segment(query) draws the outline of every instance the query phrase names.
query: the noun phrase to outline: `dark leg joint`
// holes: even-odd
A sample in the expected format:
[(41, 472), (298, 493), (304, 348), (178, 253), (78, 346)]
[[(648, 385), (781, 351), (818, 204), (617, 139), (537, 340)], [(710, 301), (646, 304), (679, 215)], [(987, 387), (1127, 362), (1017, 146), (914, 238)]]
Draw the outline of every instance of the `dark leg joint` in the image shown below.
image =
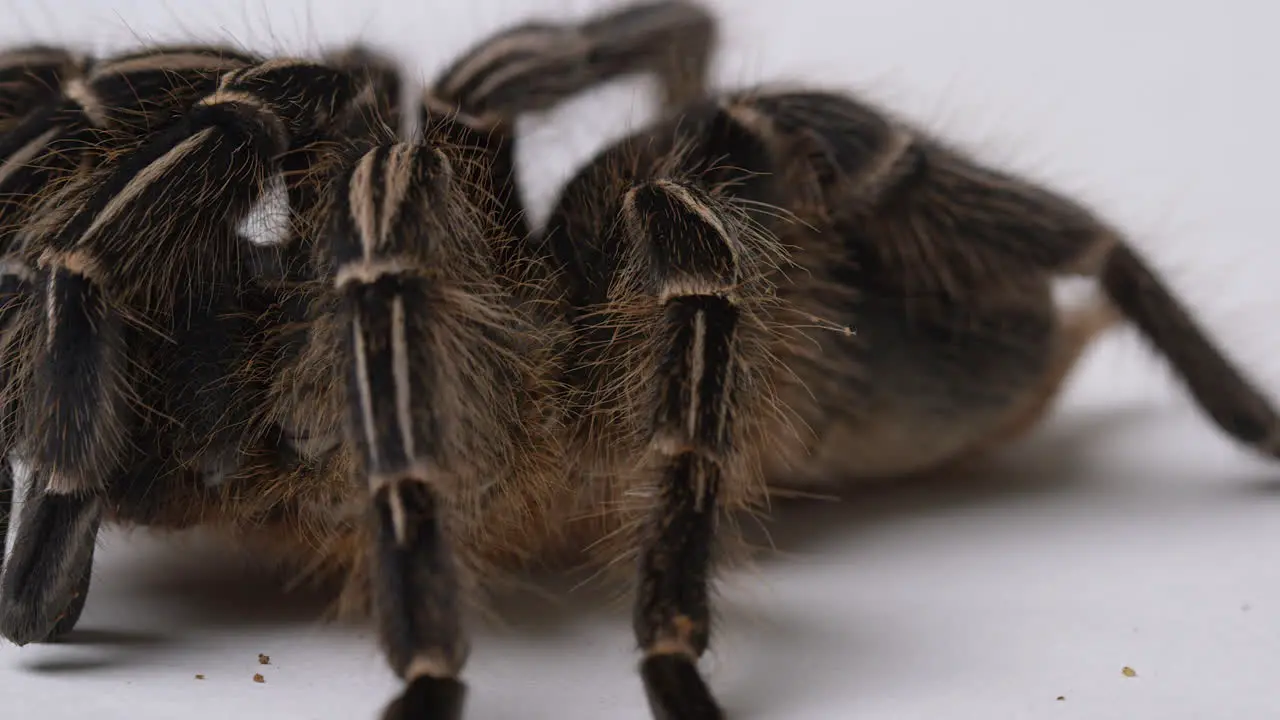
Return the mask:
[(643, 552), (640, 571), (641, 586), (638, 594), (634, 620), (637, 640), (646, 657), (639, 669), (656, 718), (717, 718), (722, 716), (696, 666), (708, 646), (710, 631), (708, 580), (716, 520), (719, 468), (714, 461), (693, 452), (686, 452), (670, 459), (663, 485), (663, 498), (655, 524), (657, 532)]
[(376, 525), (375, 597), (382, 622), (383, 637), (393, 669), (403, 678), (422, 673), (441, 676), (456, 674), (466, 654), (466, 645), (459, 626), (459, 580), (456, 567), (443, 531), (436, 494), (426, 482), (406, 478), (385, 482), (374, 494)]
[(375, 604), (383, 644), (393, 670), (408, 683), (402, 695), (386, 709), (384, 719), (447, 719), (460, 717), (466, 687), (457, 678), (469, 650), (461, 626), (459, 573), (444, 530), (442, 505), (432, 485), (415, 477), (401, 476), (378, 480), (373, 496), (376, 538), (373, 574)]
[(34, 437), (33, 460), (36, 464), (55, 469), (45, 482), (56, 493), (77, 493), (98, 488), (112, 469), (124, 437), (120, 429), (129, 422), (127, 404), (120, 386), (125, 363), (124, 340), (120, 323), (100, 285), (93, 279), (99, 274), (91, 257), (79, 252), (58, 254), (47, 252), (43, 261), (54, 266), (47, 271), (47, 335), (36, 370), (35, 382), (39, 392), (40, 413), (30, 421), (29, 434)]
[(731, 292), (739, 280), (738, 256), (739, 247), (720, 205), (704, 191), (694, 186), (659, 179), (634, 188), (623, 198), (622, 217), (635, 242), (647, 247), (650, 278), (645, 292), (657, 295), (662, 302), (681, 295), (713, 295)]
[(703, 652), (708, 643), (709, 611), (708, 584), (717, 509), (715, 501), (718, 490), (718, 466), (713, 462), (690, 451), (673, 459), (664, 488), (664, 499), (655, 523), (658, 531), (642, 552), (640, 571), (641, 584), (635, 609), (634, 629), (642, 650), (651, 651), (660, 644), (675, 642), (697, 657)]

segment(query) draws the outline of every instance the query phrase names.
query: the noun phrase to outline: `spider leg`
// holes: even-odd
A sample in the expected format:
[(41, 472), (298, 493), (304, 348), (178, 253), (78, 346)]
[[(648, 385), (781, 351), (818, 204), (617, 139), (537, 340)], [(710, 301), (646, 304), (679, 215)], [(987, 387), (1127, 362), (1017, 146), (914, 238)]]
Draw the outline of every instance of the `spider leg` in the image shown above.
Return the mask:
[(18, 343), (15, 339), (13, 328), (19, 315), (31, 306), (32, 273), (21, 263), (11, 259), (8, 263), (0, 263), (0, 459), (0, 545), (0, 574), (3, 570), (16, 489), (13, 462), (13, 450), (18, 441), (17, 424), (19, 409), (20, 385), (14, 382), (14, 364)]
[(14, 504), (15, 490), (15, 480), (11, 457), (7, 455), (0, 466), (0, 573), (3, 573), (3, 560), (7, 547), (11, 516)]
[(1103, 288), (1119, 309), (1167, 359), (1205, 413), (1228, 435), (1266, 456), (1280, 459), (1280, 418), (1275, 405), (1215, 343), (1190, 310), (1175, 295), (1133, 248), (1117, 241), (1111, 248), (1098, 272)]
[(98, 495), (49, 492), (49, 476), (31, 475), (17, 521), (14, 541), (0, 579), (0, 631), (17, 646), (54, 638), (74, 626), (84, 606), (91, 575), (96, 536), (103, 516), (103, 502)]
[[(54, 464), (34, 463), (24, 494), (11, 549), (0, 578), (0, 633), (18, 645), (49, 639), (73, 627), (82, 609), (92, 568), (93, 548), (105, 505), (93, 486), (80, 485), (80, 475), (60, 477)], [(99, 324), (107, 339), (102, 346), (108, 359), (120, 351), (117, 335), (96, 295), (82, 298), (82, 312), (72, 314), (58, 329), (44, 328), (48, 344), (69, 340), (63, 334), (80, 332), (87, 326)], [(28, 272), (11, 272), (2, 277), (5, 284), (17, 281), (21, 296), (29, 297), (37, 279)], [(91, 403), (97, 398), (91, 396), (66, 409), (72, 417), (102, 411)], [(57, 354), (45, 365), (55, 376), (67, 369), (64, 354)], [(68, 302), (67, 292), (49, 294), (45, 301), (50, 309), (56, 310)], [(82, 374), (75, 377), (59, 376), (71, 389), (71, 398), (84, 387)], [(6, 410), (27, 407), (28, 399), (6, 395)], [(16, 439), (11, 415), (6, 415), (6, 446), (11, 448)], [(13, 338), (6, 337), (6, 354), (13, 360)], [(43, 374), (28, 385), (15, 385), (25, 390), (48, 376)], [(16, 308), (17, 300), (11, 298), (5, 309)], [(84, 289), (73, 282), (71, 292)], [(73, 339), (66, 343), (81, 351)], [(14, 331), (10, 320), (5, 335)], [(102, 353), (93, 358), (102, 361)], [(9, 382), (11, 394), (15, 384)]]
[(1092, 213), (1064, 198), (1028, 186), (991, 183), (982, 202), (969, 206), (962, 218), (973, 221), (1000, 207), (1009, 219), (986, 233), (974, 232), (974, 241), (993, 244), (1007, 254), (1058, 273), (1095, 277), (1107, 297), (1122, 314), (1172, 366), (1204, 413), (1227, 435), (1265, 456), (1280, 458), (1280, 415), (1273, 400), (1219, 347), (1194, 314), (1122, 234), (1095, 217)]
[(718, 516), (726, 493), (733, 494), (739, 468), (741, 399), (752, 392), (742, 360), (743, 326), (751, 323), (749, 307), (740, 301), (743, 256), (750, 253), (739, 238), (734, 218), (711, 195), (691, 184), (656, 179), (632, 188), (623, 199), (621, 221), (631, 250), (611, 293), (611, 302), (624, 307), (644, 298), (661, 308), (651, 348), (658, 358), (650, 385), (655, 391), (649, 449), (655, 466), (658, 500), (641, 548), (638, 591), (634, 612), (634, 632), (644, 654), (641, 672), (652, 709), (658, 718), (719, 718), (723, 714), (695, 667), (708, 646), (710, 635), (709, 585)]
[[(896, 145), (897, 154), (883, 160), (880, 165), (904, 176), (893, 202), (906, 203), (904, 188), (909, 186), (912, 208), (899, 210), (910, 215), (916, 237), (961, 237), (964, 244), (998, 261), (1006, 275), (1028, 268), (1060, 275), (1095, 277), (1105, 297), (1169, 362), (1203, 412), (1231, 438), (1265, 456), (1280, 459), (1280, 417), (1275, 404), (1217, 344), (1195, 316), (1120, 231), (1108, 225), (1091, 210), (1059, 194), (974, 163), (958, 153), (927, 150), (920, 141)], [(834, 164), (840, 164), (840, 144), (833, 133), (816, 140)], [(838, 108), (848, 102), (810, 101), (800, 111), (808, 122), (825, 108)]]
[(345, 113), (346, 117), (335, 119), (339, 134), (349, 137), (374, 138), (400, 133), (404, 118), (404, 91), (402, 74), (395, 61), (363, 45), (351, 45), (327, 53), (324, 57), (325, 64), (348, 73), (362, 89)]
[[(337, 306), (335, 337), (342, 343), (336, 360), (343, 374), (351, 446), (371, 500), (371, 592), (380, 638), (392, 670), (407, 683), (403, 695), (386, 709), (386, 718), (459, 717), (466, 688), (459, 678), (470, 649), (463, 622), (464, 594), (472, 576), (468, 541), (489, 518), (475, 515), (513, 484), (507, 479), (526, 470), (514, 466), (535, 446), (524, 397), (533, 373), (522, 351), (536, 329), (522, 318), (494, 270), (497, 252), (489, 240), (495, 219), (467, 192), (474, 185), (464, 174), (476, 167), (448, 141), (439, 145), (402, 143), (374, 147), (353, 162), (331, 192), (322, 263), (332, 278)], [(332, 350), (324, 348), (324, 364), (333, 365)]]
[(388, 708), (387, 717), (460, 717), (464, 687), (457, 679), (469, 650), (461, 625), (460, 571), (449, 536), (448, 498), (452, 477), (444, 455), (446, 408), (447, 359), (432, 351), (456, 346), (449, 318), (460, 310), (450, 306), (448, 226), (430, 213), (431, 203), (449, 203), (449, 161), (430, 146), (396, 145), (376, 148), (360, 159), (335, 194), (328, 237), (336, 288), (342, 298), (345, 344), (344, 358), (353, 436), (372, 500), (374, 536), (372, 590), (381, 639), (393, 670), (408, 683), (405, 694)]
[(566, 185), (548, 223), (546, 252), (561, 271), (574, 335), (567, 358), (569, 383), (585, 398), (569, 432), (596, 492), (619, 507), (618, 541), (597, 543), (605, 563), (639, 549), (633, 627), (643, 658), (639, 669), (653, 714), (658, 718), (711, 719), (725, 715), (696, 667), (711, 643), (711, 584), (720, 549), (734, 538), (719, 527), (721, 515), (756, 505), (766, 494), (761, 455), (770, 442), (762, 435), (780, 427), (777, 387), (777, 280), (769, 273), (787, 258), (783, 246), (751, 213), (756, 198), (769, 199), (759, 171), (773, 168), (769, 138), (716, 103), (699, 103), (668, 122), (619, 142), (598, 155)]
[[(618, 218), (616, 272), (609, 285), (607, 307), (619, 353), (608, 363), (623, 374), (614, 393), (642, 399), (632, 410), (642, 422), (646, 446), (639, 457), (653, 484), (653, 504), (643, 519), (633, 623), (636, 639), (644, 655), (640, 670), (652, 711), (657, 718), (723, 718), (723, 713), (696, 668), (710, 643), (710, 587), (721, 512), (740, 503), (761, 485), (750, 457), (754, 425), (768, 415), (772, 358), (761, 350), (768, 336), (762, 311), (769, 285), (761, 269), (767, 255), (740, 211), (704, 188), (700, 177), (685, 180), (678, 176), (641, 179), (623, 195)], [(748, 137), (723, 133), (705, 140), (728, 145)], [(640, 333), (640, 341), (618, 341), (633, 332)], [(744, 144), (736, 155), (747, 156), (754, 148)]]
[(507, 268), (528, 263), (532, 258), (524, 239), (531, 235), (517, 184), (515, 122), (520, 115), (546, 110), (596, 86), (626, 76), (651, 72), (659, 81), (668, 110), (700, 97), (706, 90), (710, 58), (715, 47), (717, 27), (713, 16), (696, 4), (679, 0), (661, 0), (627, 6), (575, 23), (530, 22), (504, 30), (476, 44), (438, 75), (423, 100), (424, 125), (464, 147), (479, 150), (490, 167), (487, 190), (496, 198), (499, 223), (515, 241), (515, 246), (502, 251), (501, 266)]
[(705, 93), (708, 68), (717, 35), (714, 17), (696, 4), (679, 0), (659, 0), (610, 11), (576, 24), (530, 22), (510, 28), (480, 42), (451, 65), (434, 82), (432, 94), (474, 116), (511, 118), (522, 113), (543, 111), (593, 87), (618, 78), (644, 72), (655, 73), (662, 85), (664, 105), (670, 110), (700, 97)]
[[(861, 268), (839, 282), (861, 296), (887, 295), (943, 298), (928, 310), (941, 327), (954, 324), (965, 308), (977, 309), (975, 303), (1019, 297), (1024, 309), (1040, 302), (1035, 296), (1056, 276), (1083, 276), (1097, 279), (1103, 298), (1121, 318), (1130, 321), (1171, 364), (1203, 411), (1228, 435), (1266, 456), (1280, 457), (1280, 416), (1272, 402), (1216, 344), (1190, 311), (1123, 236), (1087, 208), (1051, 190), (978, 163), (853, 98), (821, 92), (803, 91), (774, 94), (749, 92), (737, 113), (775, 135), (793, 170), (815, 186), (805, 199), (820, 210), (809, 213), (844, 239), (845, 250), (876, 246), (852, 263)], [(1010, 421), (985, 446), (1025, 429), (1053, 396), (1081, 349), (1101, 328), (1080, 334), (1067, 317), (1050, 325), (1064, 349), (1043, 368), (1043, 380), (1029, 383)], [(860, 322), (868, 321), (866, 302), (847, 295), (837, 301), (855, 309), (862, 302)], [(1038, 349), (1047, 338), (1026, 336), (1013, 343)], [(924, 302), (913, 299), (912, 324), (921, 326)], [(969, 369), (992, 362), (992, 356), (973, 357)], [(1102, 311), (1097, 320), (1110, 320), (1111, 314)], [(804, 182), (791, 184), (805, 192)], [(1016, 338), (1005, 332), (1006, 343)]]
[(588, 77), (594, 76), (589, 85), (634, 73), (637, 68), (648, 68), (660, 79), (662, 107), (667, 111), (676, 110), (700, 99), (706, 94), (710, 64), (717, 40), (717, 27), (714, 17), (701, 5), (683, 0), (657, 0), (627, 6), (602, 14), (583, 23), (579, 28), (590, 44)]

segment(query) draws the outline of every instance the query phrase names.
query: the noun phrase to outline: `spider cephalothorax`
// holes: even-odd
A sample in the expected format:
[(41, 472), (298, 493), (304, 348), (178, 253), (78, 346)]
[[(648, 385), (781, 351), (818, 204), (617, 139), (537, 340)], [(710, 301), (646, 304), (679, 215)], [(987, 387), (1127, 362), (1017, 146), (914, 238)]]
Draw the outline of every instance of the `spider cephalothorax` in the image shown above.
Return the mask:
[[(68, 632), (83, 604), (100, 520), (155, 526), (223, 525), (305, 565), (346, 577), (349, 601), (374, 615), (390, 665), (408, 685), (389, 717), (460, 717), (467, 599), (503, 571), (578, 554), (606, 568), (631, 559), (642, 677), (655, 717), (722, 717), (696, 665), (710, 644), (710, 578), (736, 537), (730, 519), (788, 485), (944, 471), (1015, 437), (1039, 420), (1087, 343), (1122, 317), (1134, 323), (1171, 363), (1221, 429), (1272, 458), (1280, 454), (1280, 423), (1271, 405), (1221, 354), (1116, 229), (1073, 201), (977, 161), (855, 97), (820, 90), (759, 88), (709, 93), (705, 83), (716, 27), (706, 12), (681, 1), (628, 6), (577, 24), (526, 23), (487, 39), (444, 70), (418, 103), (405, 103), (392, 64), (359, 47), (314, 60), (255, 57), (213, 48), (168, 48), (92, 63), (46, 47), (0, 56), (0, 117), (4, 450), (28, 476), (15, 542), (0, 579), (0, 632), (20, 645)], [(528, 227), (514, 177), (514, 120), (618, 76), (654, 72), (663, 87), (660, 119), (602, 150), (566, 184), (544, 228)], [(1050, 285), (1063, 275), (1095, 277), (1102, 292), (1084, 309), (1058, 308)], [(418, 111), (421, 121), (412, 137), (398, 135), (401, 113)]]

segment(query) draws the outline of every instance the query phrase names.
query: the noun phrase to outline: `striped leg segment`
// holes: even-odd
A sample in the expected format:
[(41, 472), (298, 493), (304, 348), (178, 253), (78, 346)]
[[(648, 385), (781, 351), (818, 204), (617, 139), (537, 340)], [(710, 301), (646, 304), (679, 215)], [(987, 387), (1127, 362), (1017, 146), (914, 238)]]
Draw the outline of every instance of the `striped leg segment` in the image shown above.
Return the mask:
[(652, 330), (657, 358), (652, 387), (656, 388), (650, 449), (654, 461), (658, 497), (641, 552), (634, 620), (635, 636), (645, 656), (640, 669), (653, 712), (657, 718), (720, 718), (723, 714), (697, 671), (697, 662), (708, 647), (710, 635), (709, 590), (717, 524), (726, 483), (742, 481), (730, 475), (740, 444), (737, 415), (744, 390), (739, 342), (744, 309), (740, 302), (740, 259), (744, 251), (729, 215), (723, 214), (717, 201), (694, 185), (656, 179), (631, 190), (623, 201), (621, 221), (633, 250), (614, 299), (648, 296), (661, 307), (661, 316)]
[(492, 36), (465, 53), (442, 73), (433, 86), (433, 94), (476, 117), (496, 116), (510, 118), (521, 113), (544, 111), (582, 92), (613, 80), (641, 73), (653, 73), (661, 82), (664, 102), (669, 110), (701, 98), (705, 92), (710, 58), (716, 43), (716, 24), (713, 17), (697, 5), (682, 1), (665, 0), (632, 5), (572, 24), (532, 22), (519, 25)]
[(462, 619), (465, 573), (454, 546), (456, 499), (466, 464), (477, 461), (471, 444), (486, 439), (476, 419), (502, 398), (509, 381), (489, 336), (495, 311), (485, 293), (472, 293), (491, 271), (483, 259), (484, 240), (474, 234), (478, 226), (456, 181), (452, 158), (430, 145), (398, 144), (373, 148), (357, 161), (335, 191), (327, 242), (328, 258), (341, 308), (340, 327), (345, 340), (341, 361), (345, 371), (352, 438), (370, 494), (372, 510), (371, 588), (381, 641), (392, 669), (407, 683), (403, 695), (386, 710), (386, 718), (459, 718), (465, 689), (459, 677), (469, 653)]

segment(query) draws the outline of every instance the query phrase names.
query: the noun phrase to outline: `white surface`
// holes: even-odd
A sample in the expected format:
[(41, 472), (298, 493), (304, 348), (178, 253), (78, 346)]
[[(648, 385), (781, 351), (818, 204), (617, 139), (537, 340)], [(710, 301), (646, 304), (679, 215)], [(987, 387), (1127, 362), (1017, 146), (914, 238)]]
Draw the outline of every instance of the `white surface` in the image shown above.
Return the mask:
[[(1055, 421), (979, 480), (853, 495), (842, 506), (785, 512), (772, 530), (788, 556), (729, 579), (709, 671), (715, 689), (736, 718), (1255, 720), (1280, 717), (1280, 468), (1252, 459), (1221, 438), (1131, 335), (1120, 335), (1091, 354)], [(1126, 227), (1242, 363), (1279, 396), (1276, 190), (1280, 6), (1272, 2), (1119, 0), (1107, 3), (923, 0), (754, 2), (722, 0), (728, 39), (721, 66), (725, 82), (795, 79), (866, 90), (916, 119), (1094, 201)], [(365, 630), (317, 625), (312, 602), (275, 591), (264, 578), (200, 550), (112, 534), (105, 539), (77, 644), (0, 650), (0, 718), (132, 720), (139, 718), (373, 718), (396, 686)], [(538, 11), (569, 15), (586, 3), (486, 0), (467, 2), (121, 2), (10, 0), (3, 40), (101, 40), (115, 46), (142, 38), (231, 37), (254, 47), (299, 51), (358, 37), (388, 46), (428, 77), (456, 50), (504, 23)], [(570, 598), (562, 608), (518, 611), (506, 630), (480, 630), (468, 672), (471, 718), (646, 719), (626, 613)], [(603, 138), (643, 119), (643, 95), (619, 86), (531, 124), (528, 172), (539, 197)]]

